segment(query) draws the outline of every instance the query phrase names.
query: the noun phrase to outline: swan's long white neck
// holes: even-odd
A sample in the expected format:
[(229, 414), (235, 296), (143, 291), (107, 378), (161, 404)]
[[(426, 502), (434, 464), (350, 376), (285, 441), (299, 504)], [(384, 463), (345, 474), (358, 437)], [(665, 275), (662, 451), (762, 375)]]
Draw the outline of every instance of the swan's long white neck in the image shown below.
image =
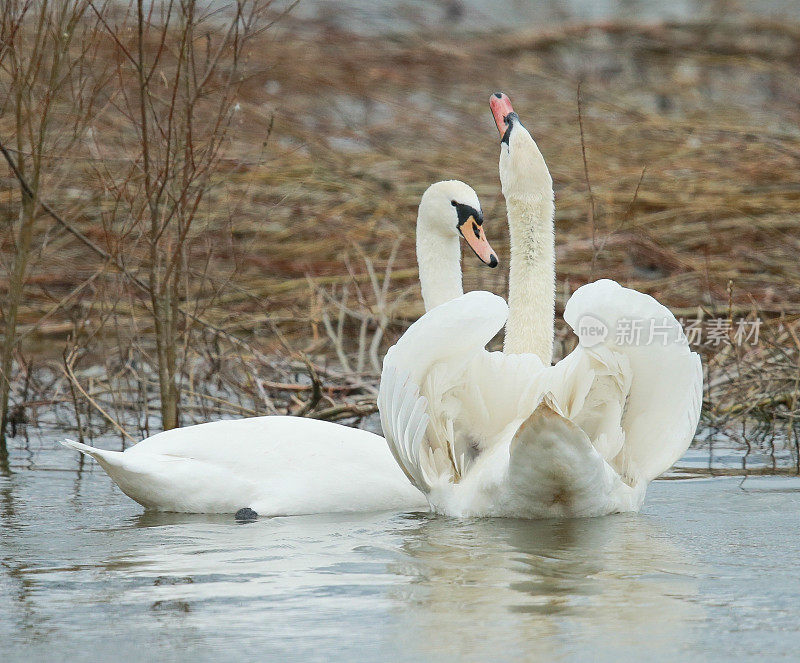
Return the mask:
[(418, 213), (416, 240), (416, 248), (422, 294), (426, 312), (463, 294), (461, 263), (461, 254), (459, 238), (454, 229), (452, 233), (444, 234), (436, 228), (440, 220), (436, 216), (442, 212), (429, 205), (423, 200)]
[(554, 197), (551, 177), (542, 156), (533, 140), (528, 136), (529, 142), (512, 141), (511, 150), (525, 150), (525, 158), (510, 160), (505, 164), (507, 169), (503, 184), (503, 192), (506, 199), (511, 245), (509, 288), (509, 316), (506, 326), (504, 352), (508, 354), (533, 353), (539, 356), (546, 366), (551, 364), (554, 338), (555, 288), (554, 211)]
[(509, 316), (506, 327), (504, 352), (509, 354), (536, 353), (547, 366), (551, 364), (554, 335), (555, 261), (554, 251), (553, 202), (552, 196), (532, 196), (507, 200), (511, 249), (509, 287)]

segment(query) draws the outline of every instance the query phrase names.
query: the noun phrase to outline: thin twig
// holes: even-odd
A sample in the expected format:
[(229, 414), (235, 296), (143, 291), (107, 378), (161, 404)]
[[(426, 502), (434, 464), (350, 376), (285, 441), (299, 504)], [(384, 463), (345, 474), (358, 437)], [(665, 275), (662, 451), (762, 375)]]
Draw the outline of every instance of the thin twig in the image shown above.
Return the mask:
[(110, 415), (84, 390), (74, 374), (72, 366), (74, 359), (74, 348), (65, 359), (62, 371), (68, 379), (80, 392), (93, 407), (119, 431), (125, 438), (134, 443), (137, 441)]
[(323, 386), (318, 374), (310, 360), (304, 355), (301, 356), (306, 366), (309, 376), (312, 381), (312, 393), (310, 397), (296, 414), (296, 416), (306, 416), (316, 408), (322, 398), (323, 392)]
[(598, 253), (597, 240), (596, 217), (596, 207), (590, 178), (586, 153), (584, 130), (582, 112), (582, 105), (581, 82), (579, 82), (577, 88), (577, 97), (578, 117), (580, 133), (581, 151), (585, 178), (588, 190), (590, 201), (590, 221), (592, 233), (592, 257), (591, 262), (590, 281), (593, 277)]

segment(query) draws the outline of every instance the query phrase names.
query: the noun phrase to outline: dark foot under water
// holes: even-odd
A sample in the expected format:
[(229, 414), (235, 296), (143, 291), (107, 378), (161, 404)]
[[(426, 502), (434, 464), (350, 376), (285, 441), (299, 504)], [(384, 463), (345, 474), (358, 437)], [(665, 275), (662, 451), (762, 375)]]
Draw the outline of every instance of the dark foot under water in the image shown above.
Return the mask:
[(235, 520), (244, 522), (256, 520), (258, 518), (258, 514), (252, 509), (248, 507), (240, 508), (234, 515)]

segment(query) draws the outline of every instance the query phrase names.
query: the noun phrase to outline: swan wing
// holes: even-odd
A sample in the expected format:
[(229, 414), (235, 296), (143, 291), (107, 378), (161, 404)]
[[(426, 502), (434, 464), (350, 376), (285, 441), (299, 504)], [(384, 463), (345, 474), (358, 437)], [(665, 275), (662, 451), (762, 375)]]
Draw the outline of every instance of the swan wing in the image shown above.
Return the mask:
[(503, 298), (484, 291), (473, 291), (434, 308), (415, 322), (389, 351), (384, 361), (378, 403), (384, 435), (395, 458), (413, 484), (427, 493), (437, 481), (458, 482), (474, 456), (494, 442), (505, 425), (518, 416), (523, 404), (534, 397), (536, 375), (541, 373), (541, 361), (533, 355), (508, 356), (498, 352), (486, 352), (485, 346), (505, 324), (509, 310)]
[(601, 280), (578, 288), (567, 304), (563, 317), (580, 338), (580, 346), (554, 368), (554, 396), (565, 416), (585, 430), (598, 450), (620, 474), (634, 480), (649, 481), (665, 471), (686, 451), (694, 435), (700, 417), (703, 378), (700, 357), (691, 351), (681, 326), (670, 311), (650, 296), (624, 287), (611, 280)]

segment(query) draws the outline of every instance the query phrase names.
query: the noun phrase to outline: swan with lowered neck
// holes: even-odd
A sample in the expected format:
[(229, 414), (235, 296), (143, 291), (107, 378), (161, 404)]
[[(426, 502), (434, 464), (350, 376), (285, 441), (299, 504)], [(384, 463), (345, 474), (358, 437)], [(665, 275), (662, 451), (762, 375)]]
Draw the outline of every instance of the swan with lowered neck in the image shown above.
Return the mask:
[[(411, 326), (385, 357), (378, 402), (384, 434), (392, 452), (410, 480), (425, 493), (433, 510), (453, 516), (494, 516), (530, 518), (594, 516), (640, 509), (649, 482), (667, 469), (688, 449), (699, 419), (702, 389), (702, 367), (671, 312), (652, 298), (605, 279), (579, 288), (567, 303), (564, 318), (580, 338), (576, 350), (551, 367), (554, 314), (554, 245), (552, 180), (537, 145), (515, 113), (507, 96), (497, 93), (489, 101), (501, 137), (500, 178), (507, 204), (511, 243), (509, 302), (488, 292), (470, 292), (431, 310)], [(648, 345), (620, 335), (628, 322), (659, 333)], [(485, 345), (506, 324), (505, 352), (486, 352)]]
[[(427, 504), (423, 495), (410, 484), (388, 450), (384, 440), (373, 433), (333, 423), (290, 416), (269, 416), (243, 419), (218, 421), (165, 431), (144, 440), (122, 452), (100, 449), (69, 440), (61, 443), (95, 459), (124, 493), (148, 509), (192, 513), (254, 513), (267, 516), (336, 512), (416, 509)], [(470, 187), (456, 180), (432, 184), (421, 199), (418, 217), (418, 247), (421, 283), (427, 309), (462, 294), (459, 238), (460, 234), (483, 262), (496, 267), (497, 259), (486, 239), (478, 197)]]

